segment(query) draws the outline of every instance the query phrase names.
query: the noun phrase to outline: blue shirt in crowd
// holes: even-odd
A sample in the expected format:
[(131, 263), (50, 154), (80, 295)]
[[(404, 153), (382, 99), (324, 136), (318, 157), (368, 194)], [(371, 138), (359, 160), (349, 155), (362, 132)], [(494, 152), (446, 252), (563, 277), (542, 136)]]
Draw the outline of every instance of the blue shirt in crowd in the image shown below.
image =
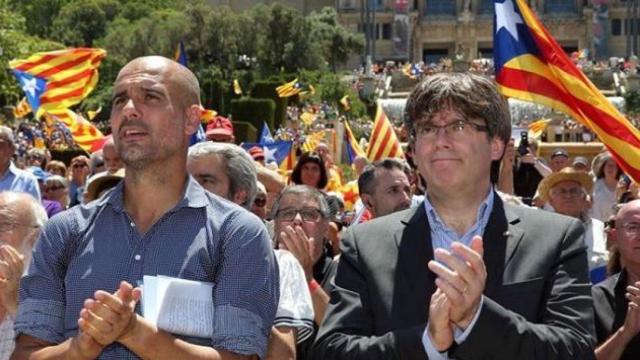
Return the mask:
[(17, 168), (11, 161), (8, 168), (0, 178), (0, 191), (11, 191), (29, 193), (40, 202), (41, 196), (37, 180), (30, 172)]
[[(213, 297), (214, 309), (212, 321), (214, 330), (212, 339), (179, 336), (189, 342), (247, 355), (256, 354), (264, 358), (268, 338), (279, 300), (279, 279), (277, 265), (266, 228), (258, 218), (249, 212), (204, 190), (193, 178), (189, 177), (183, 199), (154, 224), (145, 234), (139, 234), (134, 223), (123, 207), (123, 182), (101, 198), (86, 205), (77, 206), (52, 218), (46, 225), (34, 251), (33, 259), (26, 276), (21, 281), (19, 308), (15, 324), (16, 333), (23, 333), (53, 343), (60, 343), (78, 333), (77, 321), (85, 299), (92, 298), (95, 291), (99, 289), (114, 292), (122, 279), (134, 285), (139, 284), (144, 275), (161, 275), (214, 283)], [(118, 359), (137, 358), (126, 347), (114, 342), (102, 352), (100, 359)], [(135, 311), (140, 312), (140, 303)]]

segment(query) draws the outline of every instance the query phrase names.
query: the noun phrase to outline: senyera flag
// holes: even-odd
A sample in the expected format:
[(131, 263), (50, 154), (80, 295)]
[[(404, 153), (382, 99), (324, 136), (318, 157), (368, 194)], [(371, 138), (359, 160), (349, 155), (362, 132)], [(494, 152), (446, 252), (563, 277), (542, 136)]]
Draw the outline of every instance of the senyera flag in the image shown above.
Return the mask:
[(500, 90), (504, 95), (545, 105), (569, 115), (592, 130), (601, 140), (612, 154), (618, 164), (636, 181), (640, 181), (640, 133), (601, 93), (581, 71), (577, 68), (523, 0), (495, 0), (494, 37), (494, 56), (496, 71), (496, 81)]
[(401, 145), (397, 137), (394, 129), (390, 121), (384, 112), (382, 106), (378, 103), (372, 131), (367, 151), (367, 156), (370, 161), (374, 162), (389, 157), (404, 158), (404, 154), (402, 150)]

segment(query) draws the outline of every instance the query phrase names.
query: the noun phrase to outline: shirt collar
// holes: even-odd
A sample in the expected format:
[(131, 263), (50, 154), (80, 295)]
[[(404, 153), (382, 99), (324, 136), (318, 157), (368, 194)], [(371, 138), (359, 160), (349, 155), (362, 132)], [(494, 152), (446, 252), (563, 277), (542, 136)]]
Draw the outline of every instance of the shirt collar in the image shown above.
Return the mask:
[[(206, 192), (191, 175), (188, 175), (182, 199), (177, 204), (171, 211), (174, 211), (185, 207), (198, 208), (207, 207), (208, 199)], [(124, 210), (123, 196), (124, 192), (124, 181), (121, 181), (112, 191), (109, 195), (105, 197), (102, 201), (111, 205), (117, 212), (123, 212)]]
[(5, 177), (6, 176), (10, 173), (15, 175), (17, 172), (18, 168), (14, 165), (13, 161), (10, 161), (9, 166), (6, 171), (2, 174), (1, 173), (0, 179)]
[[(475, 224), (479, 224), (483, 227), (488, 221), (490, 215), (493, 208), (494, 202), (494, 189), (492, 186), (483, 202), (481, 204), (478, 211)], [(428, 196), (425, 196), (424, 200), (424, 204), (428, 219), (429, 223), (437, 225), (438, 227), (445, 228), (447, 227), (438, 215), (436, 210), (430, 202)]]

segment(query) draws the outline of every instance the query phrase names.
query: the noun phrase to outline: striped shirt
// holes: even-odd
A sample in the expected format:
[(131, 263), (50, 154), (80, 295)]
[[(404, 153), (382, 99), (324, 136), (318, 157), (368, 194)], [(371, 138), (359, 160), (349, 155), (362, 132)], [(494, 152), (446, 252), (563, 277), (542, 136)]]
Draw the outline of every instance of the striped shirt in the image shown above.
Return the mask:
[[(19, 307), (15, 325), (16, 333), (24, 333), (51, 343), (60, 343), (78, 333), (77, 321), (85, 299), (91, 298), (98, 288), (114, 293), (122, 279), (132, 284), (139, 284), (144, 275), (161, 275), (215, 283), (212, 295), (214, 306), (213, 325), (214, 333), (211, 339), (177, 336), (192, 343), (246, 355), (256, 354), (263, 357), (266, 351), (267, 342), (279, 299), (279, 285), (277, 265), (266, 229), (257, 217), (245, 210), (204, 190), (193, 178), (189, 177), (183, 199), (172, 209), (164, 214), (145, 234), (139, 234), (134, 223), (123, 207), (123, 182), (101, 198), (86, 205), (75, 207), (52, 218), (46, 225), (33, 253), (33, 259), (26, 275), (21, 282)], [(105, 347), (100, 359), (129, 359), (138, 357), (122, 345), (115, 343)], [(135, 310), (140, 313), (140, 303)]]

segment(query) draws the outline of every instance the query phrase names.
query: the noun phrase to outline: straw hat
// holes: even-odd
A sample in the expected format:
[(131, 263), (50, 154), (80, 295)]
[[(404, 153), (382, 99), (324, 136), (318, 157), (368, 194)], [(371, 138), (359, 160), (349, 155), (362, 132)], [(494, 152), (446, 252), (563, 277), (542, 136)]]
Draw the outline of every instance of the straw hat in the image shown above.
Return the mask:
[(588, 173), (581, 171), (577, 171), (571, 167), (565, 167), (559, 171), (551, 174), (546, 177), (540, 182), (539, 189), (539, 195), (542, 200), (546, 202), (549, 201), (549, 191), (557, 184), (564, 181), (571, 181), (579, 183), (589, 195), (592, 191), (593, 185), (593, 179)]
[(101, 192), (114, 186), (121, 180), (124, 178), (125, 173), (125, 169), (123, 167), (114, 173), (110, 174), (106, 171), (94, 175), (87, 181), (86, 190), (85, 200), (90, 201), (94, 200), (98, 198)]

